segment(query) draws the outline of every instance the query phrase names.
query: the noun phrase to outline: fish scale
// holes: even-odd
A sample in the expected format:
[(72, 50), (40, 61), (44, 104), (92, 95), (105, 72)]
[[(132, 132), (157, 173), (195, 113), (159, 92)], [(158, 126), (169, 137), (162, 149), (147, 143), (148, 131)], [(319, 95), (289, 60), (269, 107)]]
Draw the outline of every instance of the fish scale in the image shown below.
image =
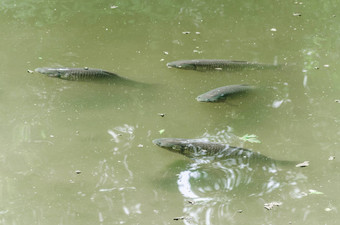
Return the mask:
[(225, 99), (227, 96), (248, 91), (255, 88), (252, 86), (251, 86), (244, 84), (240, 84), (242, 85), (232, 85), (220, 87), (209, 91), (203, 94), (199, 95), (196, 99), (197, 101), (204, 102), (216, 102)]
[(196, 59), (192, 60), (185, 60), (175, 61), (167, 63), (168, 68), (176, 68), (190, 70), (204, 71), (211, 70), (225, 70), (230, 71), (247, 69), (250, 70), (261, 69), (270, 68), (274, 68), (278, 66), (276, 65), (271, 65), (265, 64), (255, 63), (244, 61), (237, 61), (218, 59)]
[(99, 78), (105, 78), (105, 77), (109, 78), (110, 77), (115, 76), (115, 75), (111, 73), (111, 74), (105, 71), (101, 70), (95, 70), (91, 69), (93, 70), (73, 70), (67, 73), (63, 76), (61, 76), (61, 78), (76, 79), (74, 80), (81, 79)]
[(55, 77), (67, 80), (84, 80), (89, 79), (108, 78), (121, 78), (121, 77), (113, 73), (105, 71), (100, 69), (86, 68), (38, 68), (34, 70), (40, 73), (45, 74), (51, 77)]
[(297, 163), (293, 161), (278, 160), (270, 158), (257, 152), (251, 151), (251, 150), (239, 147), (231, 146), (225, 143), (221, 143), (211, 142), (200, 139), (169, 138), (160, 138), (152, 141), (155, 145), (186, 156), (191, 158), (201, 156), (212, 156), (216, 159), (224, 160), (223, 159), (229, 160), (232, 159), (238, 160), (243, 165), (250, 163), (252, 160), (255, 164), (259, 161), (270, 163), (279, 163), (283, 165), (294, 165)]

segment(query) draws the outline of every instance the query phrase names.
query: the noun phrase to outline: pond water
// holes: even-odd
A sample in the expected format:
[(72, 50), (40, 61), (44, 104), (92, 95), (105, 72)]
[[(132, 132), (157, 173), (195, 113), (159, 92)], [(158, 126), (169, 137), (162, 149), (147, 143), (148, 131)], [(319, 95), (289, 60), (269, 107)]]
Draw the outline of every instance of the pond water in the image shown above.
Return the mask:
[[(121, 1), (91, 0), (62, 1), (52, 0), (2, 0), (0, 4), (0, 100), (1, 107), (0, 128), (1, 163), (0, 190), (0, 224), (7, 224), (208, 224), (262, 224), (337, 224), (339, 220), (339, 175), (340, 105), (336, 100), (340, 99), (339, 55), (340, 43), (340, 10), (338, 1), (224, 1), (220, 0), (156, 1), (129, 0)], [(292, 162), (275, 166), (259, 160), (247, 165), (241, 163), (201, 158), (189, 158), (155, 146), (151, 140), (164, 137), (189, 138), (202, 138), (254, 150), (273, 159)], [(229, 59), (283, 65), (278, 69), (227, 72), (221, 71), (202, 72), (167, 68), (165, 63), (184, 59)], [(138, 82), (135, 86), (125, 82), (68, 81), (26, 72), (38, 67), (86, 67), (101, 68)], [(217, 103), (202, 103), (195, 100), (196, 96), (220, 86), (244, 83), (258, 87), (252, 93)], [(254, 134), (261, 143), (252, 143), (239, 137)], [(270, 210), (264, 209), (264, 203), (281, 202)], [(306, 161), (311, 162), (308, 167), (298, 168), (294, 165)]]

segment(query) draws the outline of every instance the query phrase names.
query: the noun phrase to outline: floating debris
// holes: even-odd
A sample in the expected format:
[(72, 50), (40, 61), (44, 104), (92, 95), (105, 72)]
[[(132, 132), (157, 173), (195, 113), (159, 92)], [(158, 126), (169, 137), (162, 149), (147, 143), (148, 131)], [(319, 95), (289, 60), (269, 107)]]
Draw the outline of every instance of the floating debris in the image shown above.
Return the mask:
[(203, 51), (198, 50), (194, 49), (193, 52), (196, 53), (201, 54)]
[(81, 174), (81, 171), (80, 170), (76, 170), (75, 173), (77, 174)]
[(278, 206), (282, 205), (282, 202), (272, 202), (268, 203), (265, 203), (264, 206), (265, 209), (269, 210), (273, 209), (274, 206)]
[(274, 32), (278, 30), (275, 28), (272, 28), (269, 30)]
[(326, 64), (323, 66), (326, 68), (330, 67), (330, 65)]
[(139, 145), (137, 147), (141, 148), (145, 147), (141, 144), (137, 144)]
[(29, 69), (26, 71), (29, 73), (34, 73), (34, 71)]
[(304, 161), (304, 162), (297, 164), (296, 167), (305, 167), (309, 166), (309, 161)]
[(196, 34), (200, 34), (200, 32), (195, 32)]
[(185, 32), (181, 32), (184, 34), (190, 34), (190, 31), (183, 31)]
[(163, 113), (158, 113), (159, 116), (164, 117), (166, 115)]
[(315, 70), (319, 70), (320, 68), (316, 66), (314, 68)]
[(192, 205), (196, 204), (195, 203), (194, 201), (188, 200), (188, 203)]
[(176, 217), (172, 219), (174, 220), (184, 220), (186, 218), (183, 216), (179, 217)]
[(340, 103), (340, 100), (335, 100), (336, 103)]
[(316, 190), (310, 189), (309, 190), (309, 194), (319, 195), (323, 195), (324, 193)]
[(162, 129), (158, 131), (160, 132), (158, 133), (163, 134), (165, 131), (165, 129)]
[(164, 51), (162, 52), (166, 55), (170, 54), (166, 51)]
[(302, 14), (300, 13), (293, 13), (293, 16), (302, 16)]
[(242, 210), (237, 210), (237, 213), (242, 213), (244, 211)]
[(249, 135), (247, 134), (243, 135), (245, 136), (240, 137), (241, 140), (250, 142), (251, 143), (262, 143), (260, 142), (262, 141), (258, 140), (258, 136), (254, 134)]
[(115, 5), (111, 5), (110, 7), (111, 9), (115, 9), (119, 7)]
[(331, 156), (327, 159), (330, 160), (334, 160), (335, 158), (335, 156)]

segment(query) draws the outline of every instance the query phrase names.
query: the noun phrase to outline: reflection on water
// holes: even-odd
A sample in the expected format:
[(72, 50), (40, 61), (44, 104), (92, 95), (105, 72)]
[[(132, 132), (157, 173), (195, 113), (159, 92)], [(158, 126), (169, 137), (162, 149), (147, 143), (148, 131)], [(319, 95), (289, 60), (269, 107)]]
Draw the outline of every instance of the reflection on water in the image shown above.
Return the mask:
[[(193, 221), (198, 224), (216, 224), (216, 219), (221, 222), (226, 221), (233, 222), (233, 211), (229, 209), (229, 205), (237, 201), (247, 202), (251, 199), (255, 199), (275, 193), (280, 192), (284, 189), (288, 190), (290, 196), (281, 195), (282, 200), (289, 198), (301, 198), (302, 194), (299, 185), (308, 179), (298, 170), (296, 170), (294, 162), (274, 160), (253, 152), (243, 152), (243, 154), (238, 154), (228, 158), (207, 156), (203, 156), (195, 157), (192, 162), (188, 164), (186, 168), (179, 172), (177, 180), (178, 189), (186, 201), (193, 204), (185, 204), (183, 211), (186, 224), (192, 224)], [(221, 131), (214, 135), (209, 135), (207, 132), (204, 136), (209, 139), (227, 140), (233, 137), (226, 132)]]
[[(231, 160), (211, 161), (208, 159), (197, 159), (187, 167), (188, 168), (180, 173), (177, 180), (178, 189), (186, 201), (193, 202), (193, 204), (185, 204), (183, 211), (186, 217), (190, 218), (198, 224), (213, 224), (217, 217), (219, 221), (232, 221), (231, 215), (235, 212), (229, 210), (229, 205), (235, 201), (235, 197), (241, 198), (244, 203), (250, 198), (254, 199), (259, 197), (264, 196), (276, 191), (280, 191), (286, 187), (291, 186), (291, 197), (296, 198), (301, 197), (301, 192), (297, 185), (307, 179), (306, 177), (297, 175), (298, 173), (293, 171), (293, 167), (287, 171), (275, 163), (258, 162), (250, 164), (248, 162), (244, 163), (242, 159), (233, 159), (231, 164)], [(185, 223), (191, 224), (190, 219)], [(280, 196), (284, 199), (289, 196)]]
[[(123, 134), (126, 134), (124, 138), (128, 140), (125, 140), (126, 145), (130, 143), (128, 142), (133, 140), (135, 136), (134, 133), (135, 127), (125, 124), (123, 126), (119, 126), (114, 128), (115, 129), (109, 129), (108, 132), (112, 137), (112, 139), (111, 140), (117, 143), (121, 142), (120, 141), (119, 137), (123, 136)], [(127, 134), (127, 138), (126, 136)]]

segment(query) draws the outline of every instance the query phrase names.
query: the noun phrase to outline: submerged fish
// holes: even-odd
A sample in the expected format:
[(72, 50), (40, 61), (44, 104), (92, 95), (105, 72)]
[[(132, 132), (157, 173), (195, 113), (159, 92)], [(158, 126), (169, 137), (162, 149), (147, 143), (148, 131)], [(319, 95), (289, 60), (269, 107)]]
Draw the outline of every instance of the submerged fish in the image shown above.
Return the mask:
[(196, 98), (197, 101), (204, 102), (216, 102), (225, 99), (227, 96), (239, 93), (248, 91), (255, 88), (255, 87), (244, 84), (240, 84), (242, 85), (232, 85), (220, 87), (212, 90), (200, 95)]
[(192, 60), (185, 60), (175, 61), (167, 63), (168, 68), (176, 68), (190, 70), (204, 71), (211, 70), (228, 70), (226, 71), (241, 70), (245, 69), (252, 70), (270, 68), (274, 68), (278, 66), (276, 65), (272, 65), (255, 63), (244, 61), (234, 61), (218, 59), (196, 59)]
[(227, 144), (223, 143), (219, 143), (206, 141), (199, 139), (193, 139), (171, 138), (161, 138), (153, 140), (153, 143), (158, 146), (169, 150), (175, 152), (182, 154), (188, 157), (203, 156), (214, 156), (218, 158), (233, 158), (238, 157), (246, 159), (250, 157), (253, 158), (260, 158), (264, 160), (273, 161), (268, 157), (260, 154), (247, 149), (231, 146)]
[(124, 79), (116, 74), (99, 69), (87, 68), (88, 67), (82, 68), (51, 68), (46, 67), (42, 68), (36, 68), (35, 71), (44, 74), (48, 75), (50, 77), (54, 77), (67, 80), (84, 80), (112, 78), (119, 78)]

